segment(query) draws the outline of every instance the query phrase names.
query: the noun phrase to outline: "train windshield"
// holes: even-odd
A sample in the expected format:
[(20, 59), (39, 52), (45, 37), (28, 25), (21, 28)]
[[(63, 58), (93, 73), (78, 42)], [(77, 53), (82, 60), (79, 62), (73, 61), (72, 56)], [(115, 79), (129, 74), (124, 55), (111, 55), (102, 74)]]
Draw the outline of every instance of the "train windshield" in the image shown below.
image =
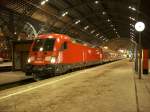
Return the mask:
[(33, 46), (32, 50), (35, 51), (53, 51), (54, 45), (56, 39), (55, 38), (51, 38), (49, 39), (36, 39)]

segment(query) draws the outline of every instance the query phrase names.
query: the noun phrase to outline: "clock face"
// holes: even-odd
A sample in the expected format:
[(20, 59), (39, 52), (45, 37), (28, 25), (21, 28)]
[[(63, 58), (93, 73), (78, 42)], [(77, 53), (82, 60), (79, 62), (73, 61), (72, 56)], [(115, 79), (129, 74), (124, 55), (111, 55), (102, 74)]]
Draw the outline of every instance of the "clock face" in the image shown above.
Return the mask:
[(135, 24), (135, 28), (138, 32), (142, 32), (145, 28), (145, 24), (142, 22), (138, 22)]

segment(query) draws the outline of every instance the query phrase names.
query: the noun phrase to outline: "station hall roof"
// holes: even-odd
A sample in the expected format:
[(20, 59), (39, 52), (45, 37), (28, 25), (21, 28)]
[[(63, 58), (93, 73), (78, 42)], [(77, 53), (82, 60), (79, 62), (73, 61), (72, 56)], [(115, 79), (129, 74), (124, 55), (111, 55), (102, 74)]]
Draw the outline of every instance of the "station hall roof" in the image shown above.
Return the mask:
[[(115, 41), (114, 43), (120, 47), (127, 46), (133, 42), (138, 42), (138, 32), (136, 32), (134, 26), (137, 21), (142, 21), (146, 24), (146, 28), (142, 34), (142, 43), (143, 47), (150, 48), (150, 44), (149, 43), (150, 39), (149, 34), (150, 36), (150, 24), (149, 26), (150, 20), (150, 9), (149, 11), (150, 1), (148, 0), (1, 0), (1, 6), (14, 11), (18, 13), (32, 18), (42, 22), (49, 26), (49, 31), (54, 31), (55, 28), (60, 29), (56, 32), (67, 34), (72, 34), (76, 37), (82, 40), (89, 42), (89, 43), (98, 45), (110, 43), (113, 41)], [(124, 41), (121, 43), (119, 42)], [(112, 48), (114, 45), (113, 43)]]

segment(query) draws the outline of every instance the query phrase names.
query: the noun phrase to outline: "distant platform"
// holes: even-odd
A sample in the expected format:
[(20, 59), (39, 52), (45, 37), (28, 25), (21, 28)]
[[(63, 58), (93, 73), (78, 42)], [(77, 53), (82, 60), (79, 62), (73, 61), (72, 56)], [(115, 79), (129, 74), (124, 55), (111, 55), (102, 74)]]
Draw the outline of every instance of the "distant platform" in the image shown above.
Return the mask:
[(2, 72), (11, 71), (12, 67), (12, 62), (3, 62), (1, 63), (0, 64), (0, 72)]
[(12, 62), (2, 62), (1, 64), (0, 62), (0, 67), (8, 66), (12, 66)]

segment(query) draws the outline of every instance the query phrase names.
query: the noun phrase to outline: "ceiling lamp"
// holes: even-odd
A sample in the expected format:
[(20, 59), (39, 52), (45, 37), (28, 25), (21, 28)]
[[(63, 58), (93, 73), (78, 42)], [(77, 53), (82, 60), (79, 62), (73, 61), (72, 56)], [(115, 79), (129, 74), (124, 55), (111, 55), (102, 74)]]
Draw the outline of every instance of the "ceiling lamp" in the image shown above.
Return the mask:
[(45, 1), (43, 1), (42, 0), (41, 5), (43, 5), (47, 2)]
[(135, 36), (135, 34), (131, 32), (130, 31), (130, 36)]
[(81, 22), (82, 21), (78, 20), (74, 23), (77, 24)]
[(120, 35), (117, 34), (117, 37), (120, 38)]
[(136, 38), (132, 35), (129, 37), (134, 38)]
[(104, 46), (104, 49), (108, 49), (108, 46)]
[(105, 36), (101, 36), (98, 38), (103, 38)]
[(113, 30), (115, 31), (117, 29), (114, 28)]
[(110, 26), (113, 27), (112, 23)]
[(103, 42), (105, 39), (106, 38), (103, 38)]
[(63, 13), (62, 16), (63, 17), (67, 15), (68, 13), (68, 11), (67, 11)]
[(130, 26), (134, 27), (133, 23), (132, 25), (131, 23)]
[(96, 36), (99, 36), (99, 33), (97, 33)]
[(134, 7), (129, 6), (128, 8), (134, 11), (136, 11), (136, 8)]
[(131, 6), (127, 7), (130, 9), (131, 9)]
[(94, 3), (97, 4), (100, 2), (96, 0)]
[(136, 21), (135, 18), (129, 17), (130, 20)]
[(132, 10), (135, 11), (137, 10), (133, 7)]
[(126, 51), (122, 49), (117, 50), (122, 53), (124, 53)]
[(104, 15), (107, 13), (104, 11), (101, 13)]
[(86, 31), (89, 27), (90, 26), (85, 26), (84, 28)]
[(106, 20), (109, 22), (110, 22), (110, 19)]
[(91, 33), (94, 33), (95, 31), (96, 30), (92, 30)]
[(41, 5), (43, 5), (50, 0), (43, 0), (41, 3)]
[(132, 31), (134, 31), (134, 29), (132, 28), (129, 29)]

